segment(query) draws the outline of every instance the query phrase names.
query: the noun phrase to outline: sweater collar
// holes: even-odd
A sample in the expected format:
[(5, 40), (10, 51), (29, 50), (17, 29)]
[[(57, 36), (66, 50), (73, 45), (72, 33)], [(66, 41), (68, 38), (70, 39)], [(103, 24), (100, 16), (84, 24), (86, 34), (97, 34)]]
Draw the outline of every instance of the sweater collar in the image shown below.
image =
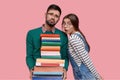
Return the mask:
[(55, 28), (54, 26), (51, 30), (47, 30), (45, 27), (45, 24), (42, 25), (42, 30), (44, 34), (46, 31), (52, 31), (52, 33), (55, 33)]

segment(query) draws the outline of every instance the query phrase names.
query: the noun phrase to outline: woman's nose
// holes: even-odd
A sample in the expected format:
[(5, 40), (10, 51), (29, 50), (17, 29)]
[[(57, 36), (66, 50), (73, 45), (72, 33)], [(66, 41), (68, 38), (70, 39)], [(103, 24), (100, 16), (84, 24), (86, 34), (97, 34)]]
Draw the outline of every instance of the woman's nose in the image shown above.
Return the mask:
[(66, 25), (63, 26), (66, 28), (70, 27), (66, 24)]

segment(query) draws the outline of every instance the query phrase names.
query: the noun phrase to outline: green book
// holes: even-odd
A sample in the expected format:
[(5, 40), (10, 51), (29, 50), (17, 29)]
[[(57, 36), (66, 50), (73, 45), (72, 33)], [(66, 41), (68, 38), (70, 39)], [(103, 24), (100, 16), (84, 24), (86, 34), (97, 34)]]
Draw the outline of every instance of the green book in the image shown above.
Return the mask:
[(59, 42), (42, 42), (42, 46), (60, 46), (62, 44)]
[(48, 59), (61, 59), (61, 56), (41, 56), (41, 58)]

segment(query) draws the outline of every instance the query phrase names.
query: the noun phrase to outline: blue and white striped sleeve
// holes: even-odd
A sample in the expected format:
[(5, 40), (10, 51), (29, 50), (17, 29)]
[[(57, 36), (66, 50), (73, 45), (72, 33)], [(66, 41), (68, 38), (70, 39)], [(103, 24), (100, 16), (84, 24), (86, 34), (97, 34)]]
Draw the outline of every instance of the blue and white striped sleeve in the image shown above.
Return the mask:
[(85, 49), (84, 42), (81, 40), (83, 39), (81, 39), (76, 35), (72, 35), (70, 38), (69, 43), (71, 44), (72, 48), (74, 48), (76, 54), (80, 59), (88, 68), (96, 78), (99, 78), (99, 75), (96, 70), (93, 64), (91, 59), (90, 58), (88, 53)]

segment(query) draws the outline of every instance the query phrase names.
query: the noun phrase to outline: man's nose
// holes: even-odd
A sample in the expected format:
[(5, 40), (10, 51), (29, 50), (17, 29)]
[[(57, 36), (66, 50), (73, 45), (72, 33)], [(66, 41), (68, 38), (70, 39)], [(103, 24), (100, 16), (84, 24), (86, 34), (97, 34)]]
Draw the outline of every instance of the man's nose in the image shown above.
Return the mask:
[(52, 15), (52, 19), (55, 19), (55, 15)]

